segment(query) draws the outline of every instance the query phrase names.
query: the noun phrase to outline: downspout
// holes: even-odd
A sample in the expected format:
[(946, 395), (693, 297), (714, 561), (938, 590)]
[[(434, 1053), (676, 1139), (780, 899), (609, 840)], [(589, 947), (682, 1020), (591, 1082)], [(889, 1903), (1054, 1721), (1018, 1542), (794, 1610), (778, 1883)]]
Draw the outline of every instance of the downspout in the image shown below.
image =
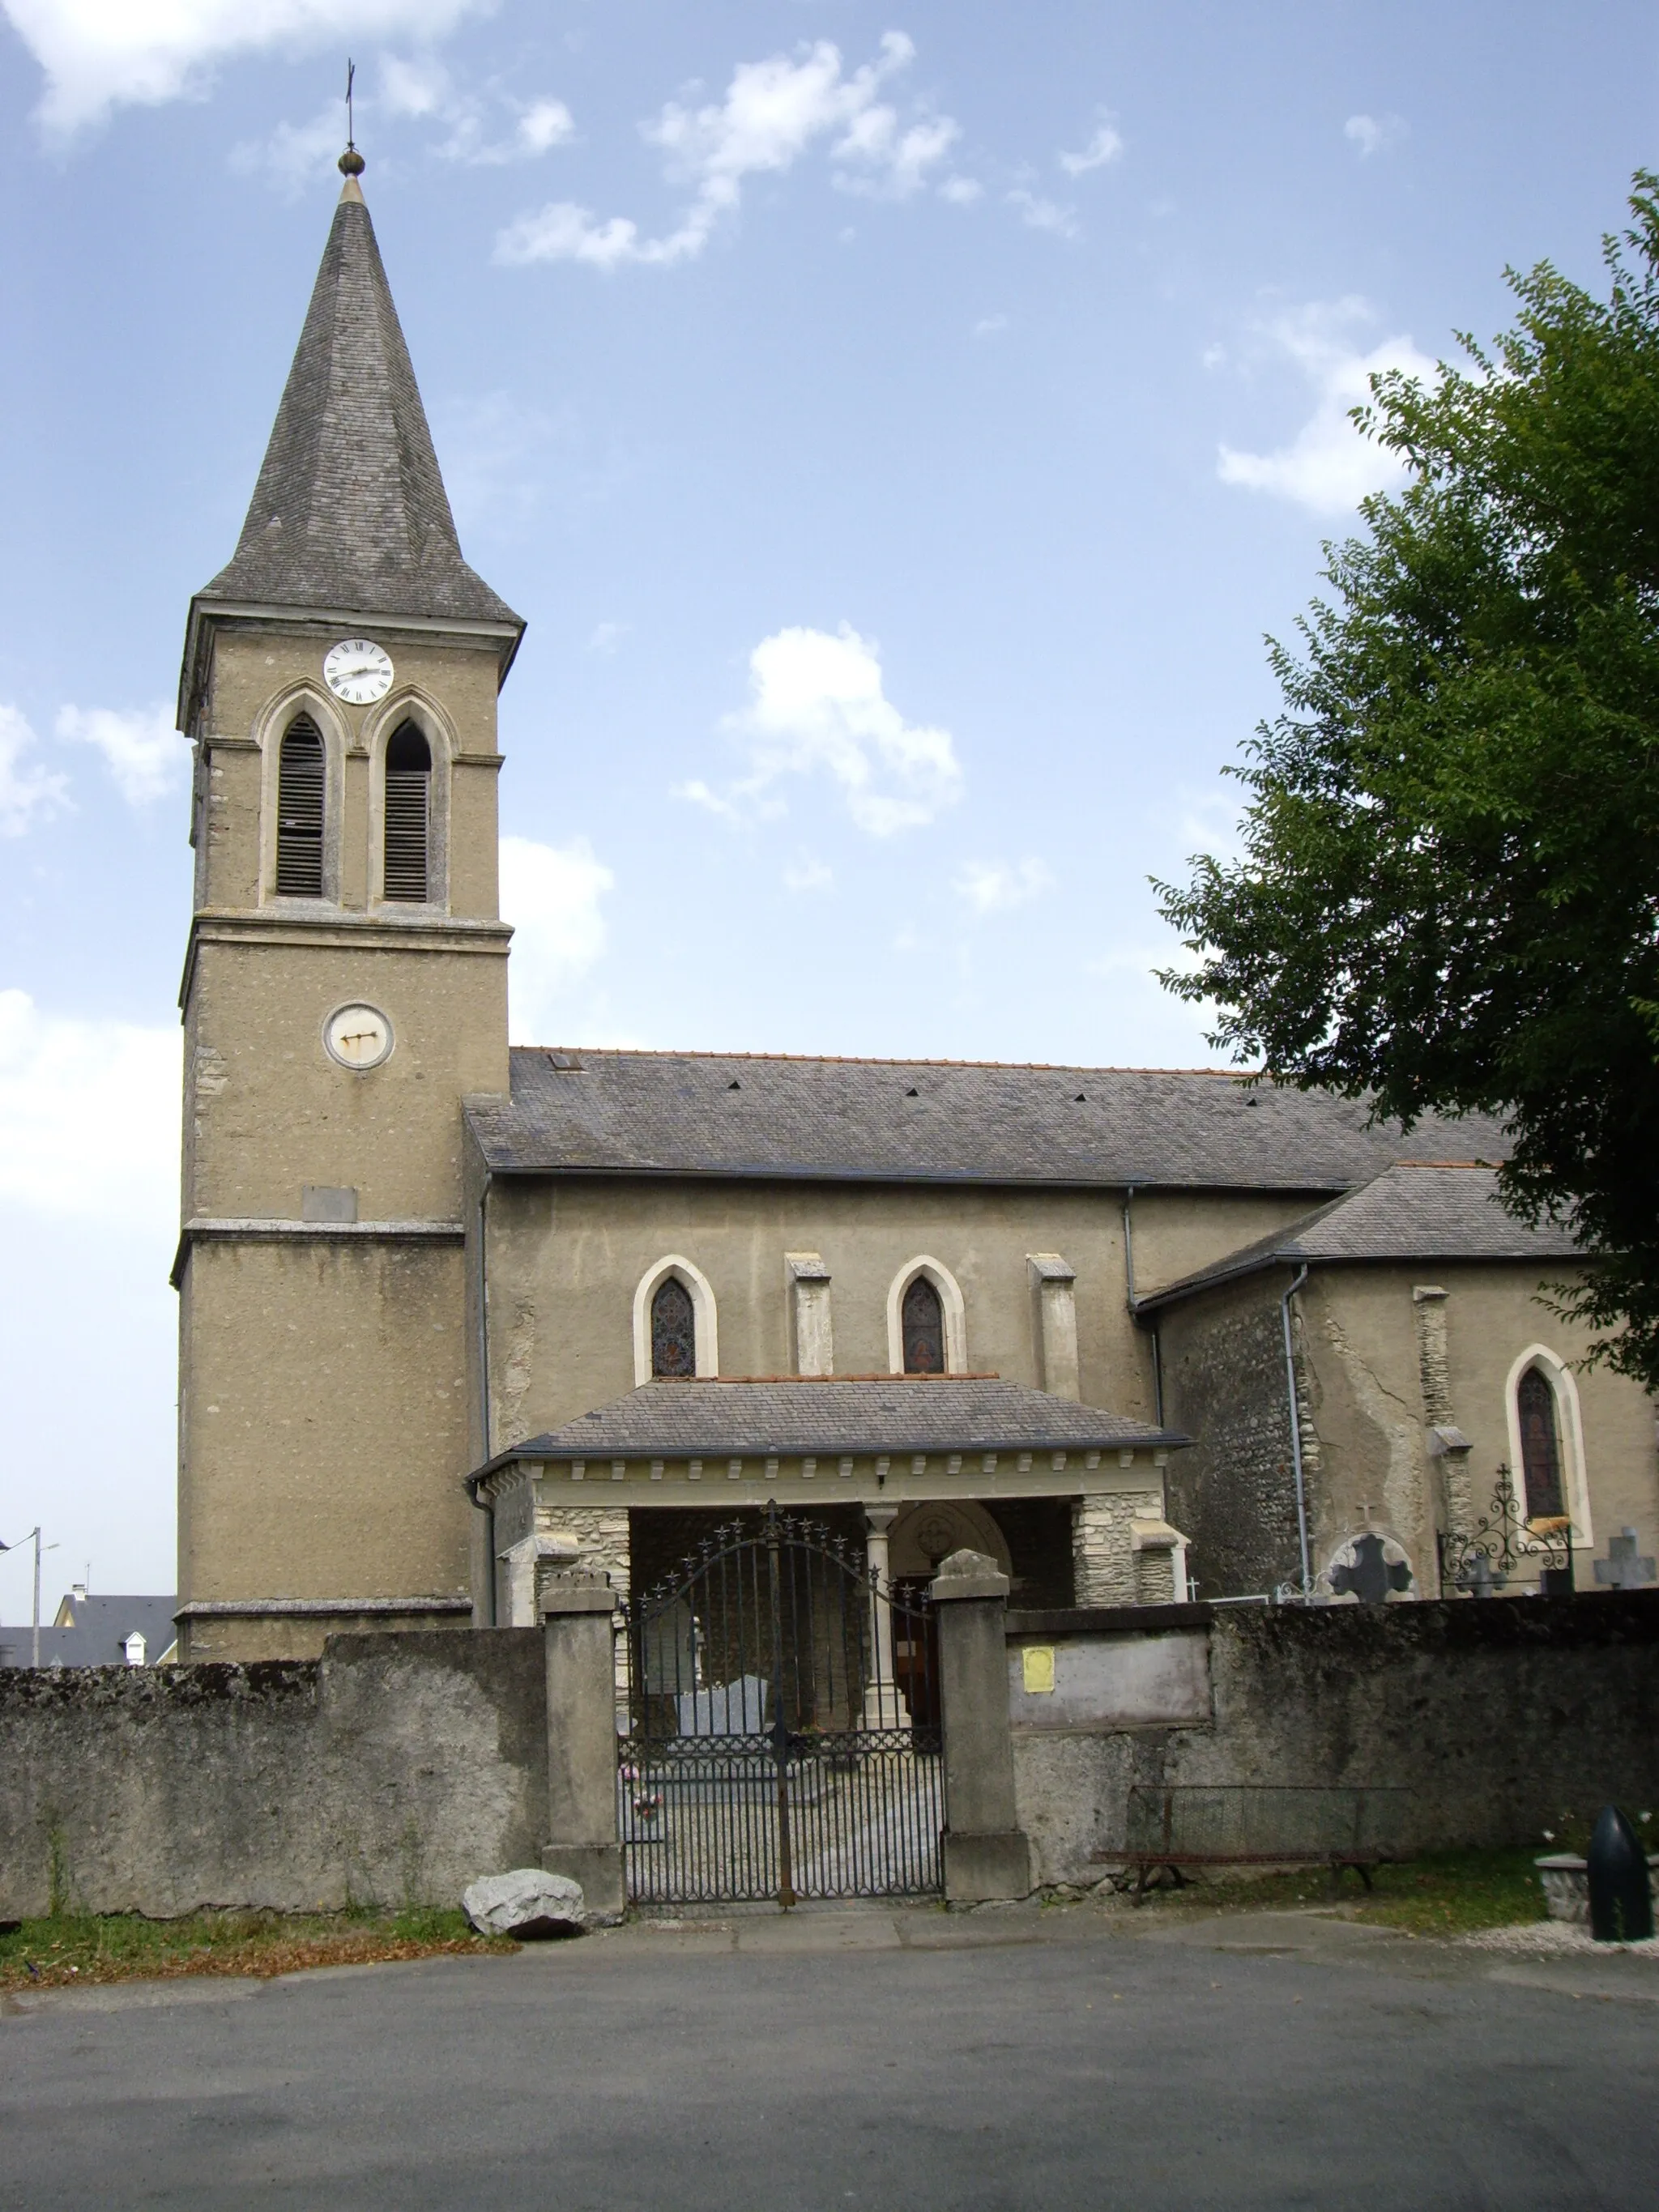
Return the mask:
[(1156, 1425), (1161, 1429), (1164, 1421), (1161, 1346), (1157, 1321), (1143, 1323), (1139, 1314), (1133, 1257), (1132, 1205), (1135, 1186), (1127, 1186), (1122, 1212), (1125, 1257), (1127, 1304), (1132, 1317), (1138, 1326), (1146, 1328), (1150, 1336)]
[(1302, 1437), (1291, 1331), (1291, 1301), (1308, 1279), (1309, 1267), (1303, 1262), (1281, 1299), (1281, 1314), (1300, 1558), (1302, 1593), (1304, 1601), (1311, 1593), (1312, 1582), (1307, 1519)]
[[(478, 1206), (478, 1253), (477, 1282), (481, 1436), (483, 1449), (481, 1464), (487, 1465), (493, 1454), (491, 1436), (487, 1254), (488, 1200), (492, 1177), (486, 1168)], [(493, 1502), (484, 1506), (487, 1521), (487, 1586), (489, 1625), (492, 1628), (498, 1626), (495, 1562), (495, 1518)]]

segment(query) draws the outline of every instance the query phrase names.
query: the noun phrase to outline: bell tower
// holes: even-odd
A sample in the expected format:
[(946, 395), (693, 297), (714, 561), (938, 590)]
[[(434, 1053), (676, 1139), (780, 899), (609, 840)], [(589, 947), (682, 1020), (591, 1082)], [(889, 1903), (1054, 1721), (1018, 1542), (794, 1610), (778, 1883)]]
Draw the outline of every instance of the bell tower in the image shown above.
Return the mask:
[(194, 745), (195, 900), (180, 999), (185, 1029), (179, 1480), (181, 1656), (196, 1658), (307, 1656), (341, 1628), (452, 1626), (470, 1617), (467, 1502), (471, 1359), (462, 1099), (507, 1091), (507, 927), (497, 916), (496, 702), (524, 623), (465, 562), (362, 188), (362, 158), (349, 148), (339, 164), (346, 179), (235, 556), (190, 605), (179, 722)]

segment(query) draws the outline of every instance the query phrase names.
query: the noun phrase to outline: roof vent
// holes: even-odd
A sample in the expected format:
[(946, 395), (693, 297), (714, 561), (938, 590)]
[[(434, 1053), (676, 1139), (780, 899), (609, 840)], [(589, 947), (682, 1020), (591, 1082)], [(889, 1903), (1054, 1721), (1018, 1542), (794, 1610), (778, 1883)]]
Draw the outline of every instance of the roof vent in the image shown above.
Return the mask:
[(908, 1088), (904, 1095), (908, 1097), (917, 1097), (920, 1094), (915, 1086)]
[(550, 1068), (560, 1072), (582, 1072), (582, 1062), (574, 1054), (561, 1051), (549, 1050), (546, 1054), (546, 1061)]
[(729, 1091), (740, 1091), (742, 1086), (738, 1079), (734, 1079), (726, 1085)]
[(1080, 1093), (1075, 1095), (1073, 1103), (1086, 1103), (1085, 1094)]

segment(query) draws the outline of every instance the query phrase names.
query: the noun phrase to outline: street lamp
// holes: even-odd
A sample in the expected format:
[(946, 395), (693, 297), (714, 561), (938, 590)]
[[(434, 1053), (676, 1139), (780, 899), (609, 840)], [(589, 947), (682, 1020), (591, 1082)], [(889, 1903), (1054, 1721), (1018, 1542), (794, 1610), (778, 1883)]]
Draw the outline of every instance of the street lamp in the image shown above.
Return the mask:
[[(21, 1544), (32, 1542), (33, 1546), (33, 1577), (32, 1665), (37, 1671), (40, 1664), (40, 1648), (41, 1570), (41, 1528), (38, 1525), (27, 1535), (11, 1546), (0, 1541), (0, 1553), (17, 1548)], [(59, 1547), (55, 1544), (44, 1548), (52, 1549)]]

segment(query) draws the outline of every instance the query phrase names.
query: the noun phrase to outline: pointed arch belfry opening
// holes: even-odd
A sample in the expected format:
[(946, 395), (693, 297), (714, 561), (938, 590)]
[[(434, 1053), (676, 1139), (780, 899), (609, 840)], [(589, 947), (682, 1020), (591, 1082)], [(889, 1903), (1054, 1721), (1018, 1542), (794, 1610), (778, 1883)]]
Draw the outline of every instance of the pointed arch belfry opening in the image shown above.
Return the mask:
[(424, 903), (430, 896), (432, 751), (425, 734), (413, 720), (404, 720), (393, 732), (386, 744), (384, 773), (383, 895), (386, 900)]
[(326, 759), (323, 736), (312, 715), (302, 710), (290, 720), (281, 740), (277, 777), (276, 889), (278, 896), (321, 898), (324, 891)]

